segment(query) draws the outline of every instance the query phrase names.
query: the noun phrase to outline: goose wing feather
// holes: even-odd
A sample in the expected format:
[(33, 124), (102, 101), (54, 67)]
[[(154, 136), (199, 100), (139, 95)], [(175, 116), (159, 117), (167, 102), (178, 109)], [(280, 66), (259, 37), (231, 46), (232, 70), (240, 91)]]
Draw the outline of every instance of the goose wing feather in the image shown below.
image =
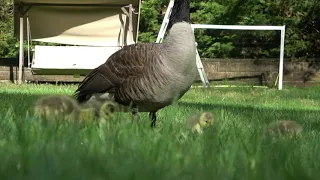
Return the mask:
[(154, 52), (156, 47), (158, 47), (158, 44), (152, 43), (145, 43), (141, 44), (135, 44), (126, 46), (121, 49), (110, 56), (106, 62), (98, 67), (92, 70), (79, 85), (77, 90), (75, 91), (74, 96), (79, 102), (83, 102), (89, 99), (92, 94), (97, 93), (108, 92), (112, 91), (117, 87), (121, 85), (125, 79), (135, 76), (139, 76), (143, 73), (145, 66), (149, 65), (148, 60), (153, 58), (148, 58), (148, 52)]

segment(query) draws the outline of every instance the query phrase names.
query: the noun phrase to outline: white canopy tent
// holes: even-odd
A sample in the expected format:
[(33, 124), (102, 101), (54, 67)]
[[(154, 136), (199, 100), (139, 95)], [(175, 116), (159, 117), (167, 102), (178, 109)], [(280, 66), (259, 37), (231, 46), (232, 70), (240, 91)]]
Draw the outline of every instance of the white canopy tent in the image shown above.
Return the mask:
[[(92, 69), (103, 63), (110, 55), (125, 45), (136, 43), (138, 38), (139, 17), (140, 11), (141, 0), (46, 0), (14, 0), (15, 12), (14, 18), (15, 36), (20, 38), (19, 74), (18, 83), (22, 83), (23, 51), (23, 40), (30, 40), (34, 41), (58, 43), (68, 45), (66, 46), (36, 46), (31, 67), (33, 70), (54, 68), (61, 69)], [(30, 48), (28, 54), (28, 59), (30, 56)]]

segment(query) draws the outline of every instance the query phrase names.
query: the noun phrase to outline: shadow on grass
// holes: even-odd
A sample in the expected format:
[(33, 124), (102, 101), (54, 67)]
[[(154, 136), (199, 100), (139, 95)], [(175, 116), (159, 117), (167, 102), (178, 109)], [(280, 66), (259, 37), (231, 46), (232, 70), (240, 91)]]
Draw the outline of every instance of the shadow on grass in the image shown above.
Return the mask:
[[(209, 103), (183, 102), (179, 101), (177, 105), (181, 107), (197, 109), (205, 111), (216, 111), (223, 110), (236, 116), (249, 117), (243, 119), (257, 119), (257, 123), (262, 122), (269, 123), (276, 120), (284, 119), (288, 119), (295, 120), (302, 124), (306, 125), (308, 129), (313, 130), (320, 130), (320, 121), (318, 121), (320, 115), (320, 111), (318, 110), (291, 109), (275, 107), (276, 108), (268, 107), (257, 107), (250, 105), (229, 104)], [(14, 114), (18, 116), (25, 116), (26, 112), (31, 108), (37, 99), (46, 95), (40, 94), (11, 93), (0, 92), (0, 115), (6, 114), (11, 107)]]
[(33, 106), (36, 100), (45, 95), (39, 94), (35, 94), (15, 93), (9, 93), (1, 92), (0, 95), (0, 115), (4, 115), (10, 110), (12, 110), (15, 115), (18, 116), (25, 116), (28, 109), (29, 110)]
[(294, 120), (304, 125), (307, 129), (320, 131), (320, 122), (318, 117), (320, 117), (320, 111), (318, 110), (291, 109), (283, 108), (261, 107), (257, 107), (250, 105), (244, 105), (209, 103), (184, 102), (178, 102), (178, 106), (184, 107), (188, 107), (198, 109), (202, 109), (203, 111), (207, 111), (224, 110), (239, 116), (248, 117), (254, 117), (258, 118), (256, 122), (262, 122), (269, 123), (276, 120)]

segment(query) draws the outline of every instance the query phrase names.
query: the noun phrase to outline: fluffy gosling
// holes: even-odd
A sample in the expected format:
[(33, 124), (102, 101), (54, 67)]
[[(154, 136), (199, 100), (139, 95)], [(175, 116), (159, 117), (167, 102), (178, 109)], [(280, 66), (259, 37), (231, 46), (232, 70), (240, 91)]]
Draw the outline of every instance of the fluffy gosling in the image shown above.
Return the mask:
[(74, 99), (68, 96), (62, 95), (50, 95), (41, 98), (37, 100), (34, 106), (34, 112), (35, 116), (47, 119), (47, 120), (51, 121), (63, 119), (68, 119), (66, 120), (70, 121), (91, 122), (96, 119), (100, 117), (101, 119), (105, 121), (115, 116), (116, 106), (112, 101), (102, 102), (96, 100), (88, 101), (87, 103), (79, 105)]
[(97, 97), (93, 96), (87, 102), (80, 104), (81, 108), (85, 109), (90, 108), (92, 108), (96, 110), (96, 114), (97, 118), (98, 116), (106, 119), (109, 119), (113, 117), (118, 109), (118, 107), (116, 103), (114, 101), (110, 100), (95, 98)]
[(301, 125), (295, 121), (289, 120), (282, 120), (275, 122), (271, 123), (268, 125), (266, 133), (274, 137), (285, 136), (291, 136), (289, 137), (300, 135), (303, 129)]
[(203, 133), (202, 128), (204, 128), (208, 126), (213, 125), (215, 124), (215, 120), (212, 113), (208, 112), (204, 112), (200, 114), (197, 114), (193, 115), (188, 118), (188, 127), (192, 129), (193, 132), (197, 132), (197, 133), (201, 134)]
[(113, 101), (107, 101), (103, 103), (99, 110), (99, 116), (101, 121), (104, 122), (105, 122), (110, 119), (113, 119), (116, 113), (117, 106), (116, 105)]
[[(97, 116), (98, 114), (102, 120), (113, 118), (116, 112), (131, 112), (132, 110), (132, 109), (126, 106), (120, 104), (116, 102), (115, 101), (112, 96), (111, 96), (107, 93), (103, 94), (95, 93), (97, 94), (93, 94), (90, 99), (86, 102), (81, 105), (95, 107), (95, 109), (99, 110), (101, 106), (105, 103), (107, 103), (109, 108), (109, 109), (106, 113), (105, 111), (104, 113), (102, 108), (100, 112), (97, 112)], [(139, 116), (134, 116), (133, 120), (138, 124), (139, 124)]]
[(50, 95), (41, 98), (35, 102), (34, 107), (34, 112), (35, 116), (43, 118), (45, 118), (50, 121), (56, 120), (58, 118), (65, 118), (71, 121), (73, 121), (78, 118), (78, 115), (80, 111), (80, 108), (77, 103), (74, 99), (68, 96), (60, 95)]

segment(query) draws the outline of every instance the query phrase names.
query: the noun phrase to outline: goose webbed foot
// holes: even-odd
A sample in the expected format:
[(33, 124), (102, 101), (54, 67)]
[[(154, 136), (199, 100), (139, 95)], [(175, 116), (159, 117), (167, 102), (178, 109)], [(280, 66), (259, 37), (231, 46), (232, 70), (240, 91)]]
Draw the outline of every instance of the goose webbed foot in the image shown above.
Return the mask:
[(151, 127), (154, 128), (155, 128), (156, 124), (156, 112), (150, 112), (149, 115), (149, 117), (152, 122), (151, 123)]
[(137, 122), (138, 124), (139, 120), (138, 109), (136, 106), (132, 106), (132, 120)]

